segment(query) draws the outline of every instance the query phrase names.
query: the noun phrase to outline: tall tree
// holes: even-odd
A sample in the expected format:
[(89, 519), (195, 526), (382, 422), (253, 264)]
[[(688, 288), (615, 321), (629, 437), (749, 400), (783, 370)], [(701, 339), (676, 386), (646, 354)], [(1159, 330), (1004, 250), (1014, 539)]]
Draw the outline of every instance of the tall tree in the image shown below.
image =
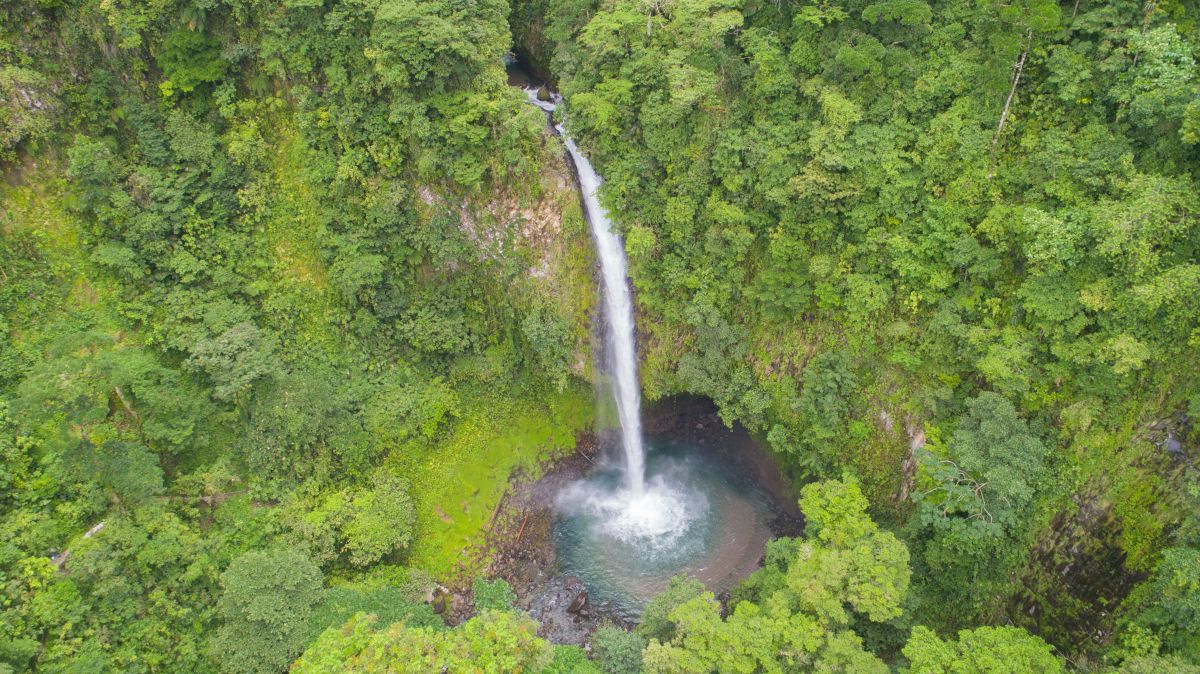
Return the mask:
[(221, 622), (212, 639), (211, 648), (214, 659), (230, 674), (274, 674), (284, 671), (303, 649), (309, 618), (323, 594), (323, 579), (319, 568), (302, 552), (290, 549), (245, 553), (234, 560), (220, 578), (223, 592), (217, 606)]
[(720, 605), (709, 592), (677, 605), (668, 616), (675, 628), (670, 642), (652, 641), (645, 651), (644, 666), (648, 672), (833, 671), (887, 672), (887, 665), (863, 648), (861, 638), (849, 628), (855, 613), (880, 623), (899, 616), (910, 578), (907, 548), (890, 533), (879, 530), (866, 513), (867, 503), (856, 480), (848, 479), (807, 485), (800, 500), (807, 522), (806, 537), (789, 542), (790, 553), (754, 575), (750, 596), (738, 602), (727, 619), (721, 620)]

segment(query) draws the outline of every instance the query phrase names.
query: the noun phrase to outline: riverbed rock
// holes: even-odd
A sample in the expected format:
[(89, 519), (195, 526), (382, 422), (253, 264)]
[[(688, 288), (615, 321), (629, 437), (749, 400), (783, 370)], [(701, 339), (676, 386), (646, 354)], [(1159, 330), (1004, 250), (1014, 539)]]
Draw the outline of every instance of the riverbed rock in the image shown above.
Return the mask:
[(588, 600), (588, 594), (586, 590), (582, 591), (576, 596), (567, 609), (568, 613), (579, 613), (586, 607)]
[(1163, 448), (1170, 454), (1177, 457), (1185, 455), (1181, 441), (1173, 434), (1169, 434), (1163, 442)]
[(547, 87), (543, 85), (544, 86), (539, 87), (536, 94), (539, 101), (546, 102), (552, 102), (552, 97)]

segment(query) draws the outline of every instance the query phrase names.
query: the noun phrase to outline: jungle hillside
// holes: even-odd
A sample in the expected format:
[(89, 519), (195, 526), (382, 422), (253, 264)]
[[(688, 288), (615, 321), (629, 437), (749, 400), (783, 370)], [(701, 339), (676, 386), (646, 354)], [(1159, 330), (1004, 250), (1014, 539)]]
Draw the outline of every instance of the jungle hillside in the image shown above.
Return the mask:
[[(381, 674), (385, 672), (649, 674), (840, 672), (889, 674), (1200, 673), (1200, 4), (1178, 0), (0, 0), (0, 673)], [(681, 573), (631, 619), (573, 602), (596, 623), (569, 640), (538, 619), (511, 553), (539, 536), (515, 508), (519, 489), (564, 469), (592, 472), (612, 451), (597, 256), (566, 132), (604, 178), (598, 192), (627, 255), (643, 409), (697, 399), (762, 449), (802, 516), (750, 553), (758, 567), (724, 591)]]

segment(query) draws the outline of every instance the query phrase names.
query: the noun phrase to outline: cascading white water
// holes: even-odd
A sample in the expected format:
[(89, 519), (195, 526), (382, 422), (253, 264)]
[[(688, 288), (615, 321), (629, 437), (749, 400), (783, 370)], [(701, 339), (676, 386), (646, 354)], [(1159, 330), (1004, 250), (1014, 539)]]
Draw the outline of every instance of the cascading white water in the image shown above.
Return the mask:
[[(561, 123), (555, 126), (562, 137), (577, 171), (587, 217), (601, 263), (607, 332), (605, 343), (609, 364), (611, 384), (620, 423), (628, 488), (634, 498), (643, 496), (645, 489), (645, 459), (640, 420), (640, 394), (634, 338), (635, 320), (631, 293), (627, 280), (627, 264), (622, 239), (613, 230), (609, 214), (599, 202), (597, 192), (602, 181), (590, 163), (567, 134)], [(548, 112), (554, 112), (557, 104), (539, 100), (536, 90), (526, 89), (530, 102)]]
[[(563, 573), (582, 578), (600, 606), (610, 605), (628, 621), (638, 618), (646, 601), (666, 588), (670, 578), (682, 573), (700, 580), (716, 593), (756, 569), (763, 545), (770, 536), (768, 500), (760, 498), (750, 476), (723, 451), (669, 436), (652, 436), (644, 449), (640, 419), (636, 353), (634, 347), (634, 315), (623, 246), (596, 194), (602, 180), (560, 123), (556, 126), (576, 170), (585, 210), (601, 264), (608, 372), (620, 422), (624, 461), (607, 456), (584, 476), (561, 487), (555, 497), (557, 515), (552, 531)], [(561, 99), (541, 101), (535, 90), (525, 89), (531, 103), (552, 115)], [(529, 82), (516, 76), (514, 84)]]

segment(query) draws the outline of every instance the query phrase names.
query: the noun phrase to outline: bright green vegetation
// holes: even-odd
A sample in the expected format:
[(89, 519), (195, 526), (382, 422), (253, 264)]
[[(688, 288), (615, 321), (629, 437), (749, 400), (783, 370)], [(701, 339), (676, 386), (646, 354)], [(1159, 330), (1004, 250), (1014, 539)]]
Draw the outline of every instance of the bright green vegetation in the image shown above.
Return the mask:
[(373, 630), (371, 619), (358, 616), (342, 627), (327, 630), (296, 663), (292, 670), (301, 674), (321, 674), (334, 671), (361, 674), (377, 672), (424, 672), (451, 671), (501, 673), (506, 672), (541, 672), (552, 664), (554, 647), (536, 636), (537, 622), (516, 612), (487, 609), (453, 630), (411, 627), (401, 621), (383, 630)]
[(411, 551), (409, 562), (445, 578), (454, 572), (473, 572), (480, 557), (463, 557), (462, 550), (480, 542), (477, 537), (489, 524), (495, 508), (508, 484), (508, 476), (515, 470), (536, 471), (541, 462), (554, 457), (558, 451), (569, 451), (575, 446), (574, 430), (588, 428), (592, 409), (592, 391), (586, 388), (575, 388), (564, 394), (548, 393), (545, 401), (524, 399), (509, 400), (500, 396), (480, 397), (474, 409), (464, 415), (442, 442), (420, 457), (421, 463), (404, 471), (413, 484), (427, 485), (416, 491), (417, 520), (424, 542)]
[[(279, 3), (33, 0), (0, 6), (0, 672), (249, 672), (314, 671), (777, 672), (1197, 671), (1200, 656), (1200, 481), (1196, 475), (1200, 374), (1200, 8), (1191, 0), (799, 0), (787, 4), (730, 0), (285, 0)], [(593, 423), (590, 317), (594, 296), (587, 233), (558, 142), (506, 79), (501, 59), (511, 47), (558, 83), (572, 132), (606, 179), (603, 197), (624, 233), (637, 300), (646, 397), (703, 394), (770, 445), (804, 495), (807, 531), (769, 544), (766, 563), (721, 605), (697, 583), (679, 579), (649, 605), (636, 631), (604, 628), (586, 651), (545, 642), (504, 585), (484, 580), (490, 520), (514, 470), (534, 474)], [(436, 583), (475, 591), (475, 616), (450, 630), (425, 602)]]
[(436, 581), (462, 587), (486, 561), (489, 519), (514, 469), (536, 472), (542, 462), (574, 447), (574, 432), (591, 425), (591, 385), (584, 381), (592, 284), (585, 227), (555, 144), (543, 142), (543, 117), (506, 85), (501, 59), (508, 46), (504, 4), (476, 8), (444, 25), (468, 32), (451, 54), (412, 42), (440, 9), (355, 4), (327, 10), (311, 3), (267, 6), (7, 2), (0, 10), (0, 119), (4, 181), (0, 212), (0, 670), (162, 672), (281, 671), (327, 628), (362, 612), (419, 626), (442, 623), (422, 602)]

